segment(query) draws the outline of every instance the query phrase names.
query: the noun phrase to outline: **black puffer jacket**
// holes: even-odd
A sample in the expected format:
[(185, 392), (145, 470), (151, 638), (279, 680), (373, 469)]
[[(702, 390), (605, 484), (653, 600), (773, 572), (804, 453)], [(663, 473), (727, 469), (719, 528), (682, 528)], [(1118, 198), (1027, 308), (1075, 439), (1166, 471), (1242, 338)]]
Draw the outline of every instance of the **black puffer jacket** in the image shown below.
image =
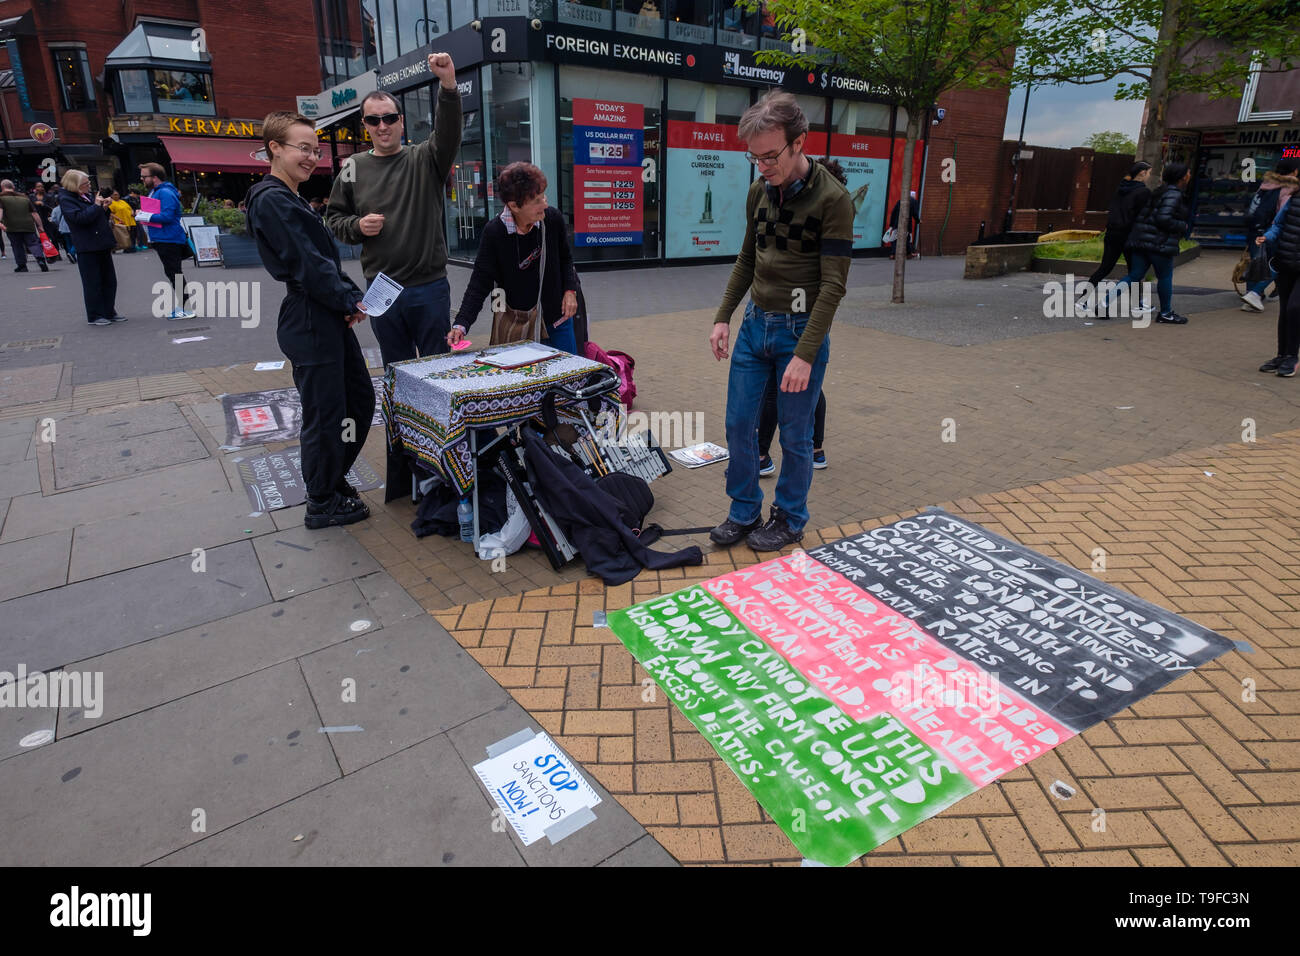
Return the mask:
[(1150, 192), (1143, 182), (1135, 180), (1125, 179), (1120, 181), (1118, 188), (1111, 201), (1106, 226), (1107, 233), (1129, 233), (1138, 215), (1150, 197)]
[(1190, 212), (1185, 203), (1181, 189), (1171, 184), (1164, 184), (1152, 194), (1151, 198), (1140, 212), (1131, 232), (1126, 248), (1145, 253), (1172, 257), (1179, 253), (1179, 240), (1185, 236), (1189, 228)]
[(1300, 273), (1300, 203), (1294, 196), (1283, 211), (1280, 224), (1281, 228), (1277, 239), (1273, 246), (1275, 253), (1272, 263), (1275, 269), (1294, 274)]

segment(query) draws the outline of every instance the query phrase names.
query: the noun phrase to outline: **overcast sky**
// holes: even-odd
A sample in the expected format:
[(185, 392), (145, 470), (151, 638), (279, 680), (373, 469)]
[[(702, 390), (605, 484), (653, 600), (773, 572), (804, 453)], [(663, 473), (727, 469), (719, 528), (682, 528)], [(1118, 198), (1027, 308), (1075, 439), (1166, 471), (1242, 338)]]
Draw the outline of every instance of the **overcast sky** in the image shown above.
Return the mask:
[[(1035, 87), (1030, 94), (1025, 136), (1027, 144), (1063, 148), (1082, 146), (1085, 139), (1094, 132), (1113, 130), (1124, 133), (1137, 142), (1144, 106), (1144, 101), (1114, 101), (1113, 96), (1117, 81), (1087, 86), (1068, 85)], [(1024, 87), (1013, 89), (1009, 100), (1005, 135), (1006, 139), (1017, 140), (1024, 106)]]

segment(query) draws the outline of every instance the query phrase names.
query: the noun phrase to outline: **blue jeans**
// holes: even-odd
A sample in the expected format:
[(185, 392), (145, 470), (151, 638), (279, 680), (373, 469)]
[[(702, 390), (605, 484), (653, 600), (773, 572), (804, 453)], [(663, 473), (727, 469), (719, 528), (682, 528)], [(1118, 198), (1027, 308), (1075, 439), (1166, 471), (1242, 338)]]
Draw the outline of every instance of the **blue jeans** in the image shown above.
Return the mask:
[[(1130, 266), (1130, 272), (1115, 284), (1116, 293), (1120, 287), (1142, 281), (1149, 268), (1155, 270), (1161, 315), (1169, 315), (1172, 311), (1172, 295), (1173, 257), (1160, 255), (1130, 248), (1127, 252)], [(1107, 304), (1103, 302), (1098, 304), (1098, 313), (1104, 312)]]
[(448, 279), (444, 278), (430, 283), (405, 287), (396, 300), (383, 315), (371, 319), (371, 325), (380, 347), (382, 360), (385, 366), (397, 361), (448, 352), (446, 337), (450, 329), (450, 291)]
[[(732, 500), (729, 519), (745, 526), (761, 518), (763, 501), (758, 472), (758, 427), (766, 384), (773, 374), (780, 382), (807, 323), (809, 314), (767, 313), (750, 300), (731, 354), (726, 411), (726, 437), (730, 453), (726, 474), (726, 492)], [(782, 452), (782, 462), (773, 504), (786, 515), (791, 531), (801, 531), (809, 519), (807, 496), (812, 478), (812, 438), (815, 410), (829, 355), (829, 336), (825, 338), (812, 366), (808, 386), (802, 392), (777, 392), (777, 414)]]
[(571, 354), (577, 354), (576, 338), (574, 328), (574, 318), (570, 318), (552, 330), (550, 336), (543, 339), (543, 343)]
[(1269, 279), (1254, 283), (1248, 285), (1248, 292), (1253, 292), (1262, 297), (1269, 285), (1275, 281), (1277, 276), (1276, 272), (1273, 272)]

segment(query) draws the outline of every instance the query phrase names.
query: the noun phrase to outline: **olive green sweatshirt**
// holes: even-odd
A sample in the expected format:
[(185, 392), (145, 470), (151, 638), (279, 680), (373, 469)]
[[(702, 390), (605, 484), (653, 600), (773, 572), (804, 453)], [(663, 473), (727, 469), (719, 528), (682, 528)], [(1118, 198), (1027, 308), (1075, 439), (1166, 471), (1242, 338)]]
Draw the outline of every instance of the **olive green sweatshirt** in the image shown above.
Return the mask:
[(811, 364), (815, 359), (845, 291), (852, 248), (854, 208), (846, 187), (814, 160), (803, 187), (781, 203), (774, 202), (763, 179), (752, 182), (746, 203), (747, 233), (714, 322), (728, 322), (748, 288), (757, 307), (769, 313), (810, 312), (809, 318), (794, 354)]
[[(400, 286), (421, 285), (439, 280), (446, 275), (447, 249), (444, 232), (444, 206), (445, 184), (450, 175), (461, 140), (463, 120), (460, 94), (439, 85), (433, 134), (419, 146), (403, 146), (397, 153), (381, 157), (371, 151), (355, 154), (344, 162), (335, 180), (324, 219), (331, 230), (342, 242), (362, 244), (361, 266), (368, 283), (381, 271)], [(360, 217), (373, 213), (385, 215), (384, 226), (377, 236), (364, 237), (359, 228)]]

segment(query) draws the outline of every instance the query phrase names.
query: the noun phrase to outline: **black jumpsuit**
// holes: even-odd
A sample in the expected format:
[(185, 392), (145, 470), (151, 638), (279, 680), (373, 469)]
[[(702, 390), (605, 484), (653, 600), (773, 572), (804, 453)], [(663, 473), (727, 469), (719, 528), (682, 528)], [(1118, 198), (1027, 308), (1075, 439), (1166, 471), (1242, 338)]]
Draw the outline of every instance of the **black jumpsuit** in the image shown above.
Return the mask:
[(256, 240), (263, 264), (272, 277), (287, 284), (287, 291), (278, 316), (277, 341), (291, 364), (302, 402), (301, 464), (309, 498), (325, 503), (342, 485), (368, 434), (375, 407), (374, 389), (358, 339), (346, 321), (365, 295), (342, 270), (333, 236), (309, 204), (276, 177), (269, 175), (251, 188), (246, 201), (249, 234)]

